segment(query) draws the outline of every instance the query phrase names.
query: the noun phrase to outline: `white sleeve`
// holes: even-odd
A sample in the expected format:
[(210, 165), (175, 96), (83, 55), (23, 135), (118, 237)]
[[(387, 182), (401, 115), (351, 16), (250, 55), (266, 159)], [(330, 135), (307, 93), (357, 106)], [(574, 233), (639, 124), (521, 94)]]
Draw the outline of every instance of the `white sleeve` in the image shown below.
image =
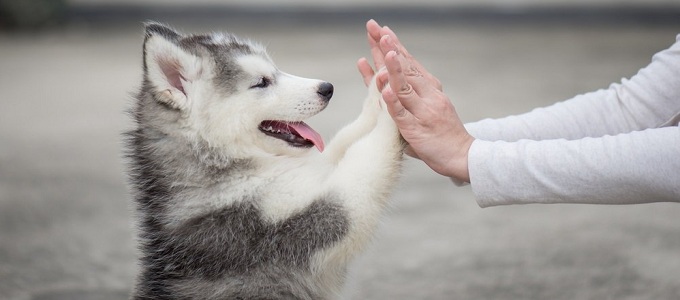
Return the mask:
[(559, 138), (570, 139), (577, 139), (585, 137), (597, 137), (605, 135), (613, 135), (639, 130), (675, 125), (680, 121), (680, 35), (677, 35), (675, 45), (654, 55), (652, 62), (629, 80), (623, 79), (620, 84), (612, 84), (609, 88), (581, 95), (545, 108), (538, 108), (525, 114), (497, 119), (487, 119), (465, 125), (471, 135), (478, 139), (492, 141), (516, 141), (522, 139), (542, 140)]
[(680, 127), (675, 126), (633, 132), (626, 134), (568, 141), (563, 139), (538, 141), (524, 140), (513, 142), (476, 140), (471, 146), (469, 160), (470, 175), (472, 188), (478, 203), (482, 207), (507, 204), (552, 203), (626, 204), (656, 202), (680, 202)]
[(680, 34), (675, 44), (668, 49), (657, 53), (650, 64), (630, 79), (612, 85), (607, 89), (585, 94), (551, 106), (537, 109), (525, 114), (494, 120), (488, 119), (466, 125), (470, 133), (477, 138), (470, 149), (468, 162), (472, 189), (480, 206), (532, 203), (572, 203), (623, 204), (667, 201), (680, 202), (680, 84)]

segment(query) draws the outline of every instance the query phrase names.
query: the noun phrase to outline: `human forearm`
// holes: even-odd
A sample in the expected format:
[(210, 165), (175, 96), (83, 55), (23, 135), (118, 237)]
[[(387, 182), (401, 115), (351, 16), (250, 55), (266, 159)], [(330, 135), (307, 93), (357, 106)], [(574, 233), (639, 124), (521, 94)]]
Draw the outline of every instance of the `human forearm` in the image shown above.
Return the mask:
[(516, 141), (521, 139), (542, 140), (562, 138), (567, 139), (577, 139), (590, 136), (595, 137), (607, 134), (615, 134), (629, 131), (627, 122), (617, 113), (618, 109), (609, 103), (617, 103), (616, 94), (607, 90), (602, 90), (578, 96), (569, 100), (533, 110), (524, 114), (514, 115), (496, 119), (487, 119), (465, 124), (468, 131), (477, 138), (489, 141)]
[(466, 124), (468, 131), (477, 138), (492, 141), (500, 140), (515, 141), (522, 139), (542, 140), (559, 138), (574, 139), (612, 135), (650, 128), (655, 128), (677, 124), (680, 120), (680, 81), (676, 80), (680, 77), (680, 42), (676, 42), (673, 46), (656, 54), (649, 65), (643, 68), (628, 80), (624, 78), (620, 83), (612, 84), (608, 88), (580, 95), (568, 100), (543, 108), (539, 108), (524, 114), (497, 119), (488, 119)]

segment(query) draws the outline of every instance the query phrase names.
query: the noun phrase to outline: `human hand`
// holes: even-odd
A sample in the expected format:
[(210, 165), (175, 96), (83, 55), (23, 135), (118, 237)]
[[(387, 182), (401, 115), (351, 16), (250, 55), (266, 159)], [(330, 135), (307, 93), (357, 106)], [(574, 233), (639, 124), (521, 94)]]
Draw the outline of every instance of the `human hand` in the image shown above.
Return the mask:
[[(389, 82), (382, 91), (382, 95), (387, 107), (388, 111), (398, 127), (401, 134), (408, 143), (407, 154), (422, 160), (437, 173), (464, 181), (469, 182), (468, 159), (468, 151), (474, 139), (466, 130), (461, 121), (447, 95), (442, 92), (440, 81), (415, 60), (396, 39), (396, 35), (388, 28), (383, 36), (376, 42), (371, 40), (377, 23), (369, 21), (367, 28), (369, 32), (369, 43), (377, 67), (386, 66), (386, 74), (377, 74), (381, 82)], [(363, 76), (369, 75), (373, 76), (374, 72), (368, 63), (359, 60), (359, 69)]]
[[(431, 84), (440, 90), (442, 90), (442, 86), (440, 81), (426, 70), (407, 50), (400, 42), (395, 33), (387, 26), (381, 27), (376, 21), (371, 19), (366, 24), (368, 42), (374, 63), (375, 70), (379, 70), (385, 66), (385, 56), (390, 49), (380, 47), (380, 39), (384, 36), (390, 36), (397, 50), (407, 61), (411, 65), (422, 71), (423, 77), (430, 81)], [(357, 62), (357, 66), (361, 75), (366, 85), (368, 86), (376, 71), (375, 71), (366, 58), (362, 57)]]

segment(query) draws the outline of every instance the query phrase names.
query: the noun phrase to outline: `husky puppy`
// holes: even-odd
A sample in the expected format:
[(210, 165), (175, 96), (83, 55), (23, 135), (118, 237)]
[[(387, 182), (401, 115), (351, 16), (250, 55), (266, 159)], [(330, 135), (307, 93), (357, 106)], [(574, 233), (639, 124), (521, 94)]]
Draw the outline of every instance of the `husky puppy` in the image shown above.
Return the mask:
[(321, 136), (302, 121), (326, 108), (333, 93), (333, 86), (326, 82), (293, 76), (276, 68), (262, 46), (225, 34), (184, 35), (159, 23), (146, 23), (143, 51), (143, 81), (132, 112), (136, 127), (126, 135), (130, 178), (134, 192), (140, 248), (140, 272), (131, 299), (337, 299), (342, 289), (348, 263), (369, 241), (399, 172), (404, 144), (395, 125), (386, 111), (375, 82), (371, 85), (360, 116), (337, 133), (336, 137), (325, 148)]

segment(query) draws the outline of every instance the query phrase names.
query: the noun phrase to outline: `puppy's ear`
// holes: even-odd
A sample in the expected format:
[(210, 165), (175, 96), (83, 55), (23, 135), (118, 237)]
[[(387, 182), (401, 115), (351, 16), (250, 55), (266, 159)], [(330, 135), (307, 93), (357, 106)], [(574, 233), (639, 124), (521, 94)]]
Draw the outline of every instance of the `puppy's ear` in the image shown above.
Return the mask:
[(150, 22), (145, 24), (144, 59), (144, 74), (152, 86), (152, 92), (157, 100), (167, 104), (171, 107), (180, 110), (186, 110), (189, 106), (189, 101), (191, 94), (190, 88), (193, 81), (197, 80), (201, 70), (200, 58), (180, 46), (181, 35), (172, 29), (159, 23)]

